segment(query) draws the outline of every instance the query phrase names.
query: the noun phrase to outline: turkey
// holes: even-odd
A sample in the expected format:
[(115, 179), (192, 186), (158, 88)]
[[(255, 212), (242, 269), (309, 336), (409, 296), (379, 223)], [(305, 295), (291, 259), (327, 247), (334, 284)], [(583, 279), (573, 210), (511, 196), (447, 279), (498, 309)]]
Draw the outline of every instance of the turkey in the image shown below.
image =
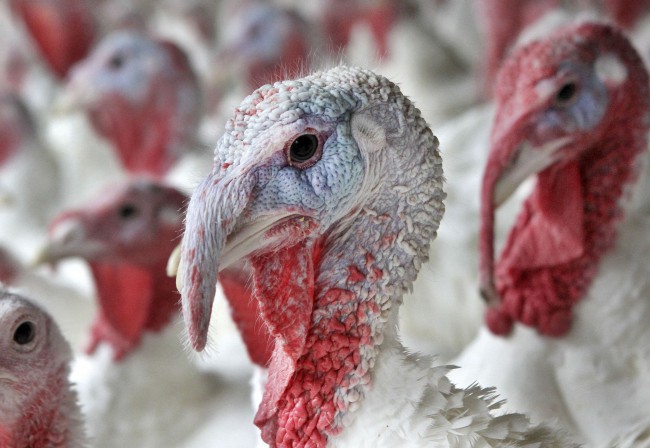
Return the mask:
[[(68, 204), (75, 201), (69, 198), (87, 199), (79, 195), (84, 191), (94, 194), (98, 188), (129, 174), (146, 174), (162, 178), (186, 155), (190, 154), (198, 146), (197, 131), (202, 111), (199, 84), (186, 56), (174, 43), (155, 39), (137, 31), (118, 31), (108, 35), (98, 44), (87, 58), (73, 67), (63, 93), (56, 103), (59, 112), (83, 109), (96, 132), (110, 143), (112, 151), (92, 143), (79, 144), (79, 124), (74, 115), (65, 118), (72, 120), (72, 129), (65, 125), (67, 119), (55, 120), (51, 123), (49, 135), (56, 142), (56, 147), (66, 170), (66, 196)], [(187, 188), (195, 179), (183, 179)], [(204, 151), (206, 159), (210, 152)]]
[[(626, 37), (612, 26), (582, 21), (563, 28), (517, 49), (504, 65), (498, 77), (497, 111), (491, 138), (491, 148), (483, 180), (480, 240), (480, 284), (489, 307), (486, 317), (487, 326), (456, 362), (463, 367), (451, 376), (464, 385), (478, 380), (483, 386), (495, 386), (508, 401), (508, 409), (529, 413), (536, 420), (555, 418), (589, 446), (612, 446), (609, 441), (648, 420), (647, 404), (650, 399), (650, 354), (646, 343), (650, 318), (650, 268), (645, 255), (650, 248), (646, 232), (650, 223), (645, 167), (647, 156), (650, 99), (647, 70)], [(494, 211), (524, 179), (536, 173), (536, 185), (526, 200), (495, 263)]]
[[(473, 109), (443, 124), (436, 129), (436, 135), (441, 142), (441, 153), (444, 160), (446, 184), (445, 218), (438, 229), (435, 244), (429, 255), (429, 261), (423, 265), (400, 310), (400, 337), (406, 347), (430, 354), (435, 354), (444, 360), (449, 360), (458, 355), (475, 337), (482, 323), (485, 306), (477, 292), (478, 276), (478, 240), (481, 176), (488, 151), (488, 143), (494, 111), (494, 105), (490, 103)], [(514, 216), (518, 210), (515, 201), (510, 202), (500, 212), (500, 217)], [(506, 234), (506, 219), (499, 221), (496, 231), (499, 236)]]
[(48, 314), (22, 296), (1, 288), (0, 296), (0, 446), (11, 448), (31, 447), (70, 448), (79, 448), (86, 446), (81, 417), (74, 392), (68, 380), (69, 366), (72, 355), (70, 347), (63, 337), (57, 325)]
[(73, 348), (77, 349), (81, 344), (86, 332), (86, 328), (94, 310), (88, 296), (48, 272), (32, 269), (19, 261), (12, 252), (0, 246), (0, 284), (11, 287), (15, 291), (28, 296), (57, 322), (63, 335)]
[(54, 87), (59, 80), (51, 71), (31, 42), (29, 34), (11, 11), (9, 2), (0, 2), (0, 26), (3, 30), (0, 45), (0, 89), (4, 92), (11, 92), (19, 96), (27, 105), (28, 109), (38, 115), (49, 108)]
[(217, 145), (212, 173), (196, 188), (188, 207), (177, 277), (191, 347), (204, 350), (218, 272), (246, 257), (253, 268), (254, 295), (259, 303), (259, 316), (276, 340), (265, 390), (255, 421), (266, 444), (279, 447), (298, 446), (572, 446), (548, 427), (531, 427), (523, 415), (492, 416), (502, 403), (495, 400), (494, 391), (473, 387), (459, 390), (447, 380), (447, 366), (433, 366), (430, 358), (407, 354), (397, 338), (397, 312), (404, 292), (409, 289), (427, 255), (443, 212), (442, 170), (437, 141), (415, 107), (392, 82), (369, 71), (341, 66), (312, 76), (261, 87), (244, 100), (226, 126), (226, 131)]
[[(216, 360), (222, 363), (239, 365), (239, 371), (220, 381), (199, 369), (185, 354), (179, 330), (180, 305), (173, 280), (165, 274), (165, 263), (182, 230), (182, 210), (188, 197), (174, 188), (144, 179), (134, 179), (109, 187), (101, 196), (78, 209), (64, 212), (51, 224), (49, 244), (43, 250), (42, 261), (55, 262), (64, 258), (78, 256), (89, 261), (97, 289), (98, 312), (91, 330), (86, 356), (80, 356), (74, 364), (72, 378), (77, 384), (89, 434), (95, 447), (129, 446), (158, 447), (190, 446), (188, 440), (201, 425), (206, 426), (226, 444), (242, 446), (252, 444), (254, 433), (250, 424), (240, 431), (233, 431), (253, 419), (250, 406), (232, 405), (245, 399), (248, 388), (241, 374), (250, 372), (240, 340), (230, 341), (226, 331), (217, 338), (224, 346)], [(256, 350), (262, 350), (263, 327), (253, 325), (241, 327), (249, 330), (245, 337), (253, 358), (260, 363)]]

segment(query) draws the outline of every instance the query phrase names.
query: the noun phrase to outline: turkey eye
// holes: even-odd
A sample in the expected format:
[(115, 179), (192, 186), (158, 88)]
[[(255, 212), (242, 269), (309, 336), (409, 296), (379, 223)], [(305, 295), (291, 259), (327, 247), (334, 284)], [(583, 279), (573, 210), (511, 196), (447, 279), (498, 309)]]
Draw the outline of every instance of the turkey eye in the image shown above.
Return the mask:
[(134, 216), (138, 213), (138, 211), (137, 207), (132, 204), (123, 204), (118, 211), (120, 218), (126, 219), (130, 218)]
[(289, 147), (288, 152), (289, 165), (302, 169), (310, 167), (319, 160), (321, 152), (319, 138), (313, 134), (304, 134), (295, 138)]
[(559, 106), (567, 106), (575, 99), (578, 88), (575, 82), (569, 82), (561, 87), (557, 93), (555, 97), (555, 104)]
[(25, 321), (18, 326), (15, 331), (13, 337), (14, 342), (20, 345), (24, 345), (28, 344), (34, 340), (35, 335), (35, 331), (33, 323), (28, 321)]
[(118, 70), (124, 65), (125, 59), (123, 55), (121, 54), (116, 54), (111, 57), (108, 61), (108, 65), (111, 70)]
[(262, 35), (262, 28), (261, 24), (257, 23), (256, 23), (249, 29), (247, 33), (249, 37), (253, 40), (259, 39)]

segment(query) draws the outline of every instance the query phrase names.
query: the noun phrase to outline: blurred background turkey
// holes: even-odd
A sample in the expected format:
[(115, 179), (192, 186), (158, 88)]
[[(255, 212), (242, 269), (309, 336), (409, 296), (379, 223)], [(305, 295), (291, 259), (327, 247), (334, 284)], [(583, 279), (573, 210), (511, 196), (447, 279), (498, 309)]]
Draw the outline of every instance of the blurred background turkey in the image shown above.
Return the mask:
[[(71, 252), (59, 257), (45, 256), (52, 238), (68, 235), (55, 218), (67, 210), (80, 210), (115, 200), (116, 187), (134, 184), (161, 185), (186, 197), (212, 169), (214, 150), (228, 119), (244, 97), (260, 86), (343, 64), (367, 68), (394, 81), (414, 103), (439, 140), (445, 175), (446, 211), (432, 249), (398, 315), (402, 341), (409, 350), (438, 355), (441, 361), (472, 359), (477, 372), (484, 364), (471, 350), (489, 358), (489, 349), (472, 349), (456, 359), (478, 334), (484, 337), (486, 305), (479, 291), (479, 239), (482, 177), (488, 160), (498, 99), (498, 74), (504, 64), (523, 44), (548, 37), (560, 26), (587, 19), (605, 21), (621, 28), (644, 60), (650, 57), (650, 1), (617, 0), (567, 2), (559, 0), (224, 0), (219, 2), (204, 0), (5, 0), (0, 3), (0, 219), (0, 283), (21, 291), (52, 315), (79, 360), (90, 343), (104, 304), (106, 282), (98, 279), (96, 252)], [(263, 325), (235, 306), (253, 300), (248, 265), (222, 280), (213, 313), (220, 323), (210, 334), (210, 354), (191, 358), (191, 367), (217, 377), (216, 385), (235, 392), (224, 395), (223, 409), (235, 409), (243, 418), (230, 424), (251, 437), (253, 412), (259, 397), (251, 405), (249, 381), (259, 395), (268, 358), (264, 344), (251, 343)], [(528, 179), (498, 210), (492, 223), (496, 258), (535, 183)], [(186, 439), (189, 446), (204, 446), (230, 425), (204, 426)], [(177, 205), (180, 220), (157, 248), (166, 253), (181, 240), (183, 206)], [(135, 245), (121, 254), (126, 261), (143, 254), (142, 246)], [(121, 231), (106, 224), (107, 236), (118, 237)], [(645, 267), (645, 263), (638, 251), (629, 257)], [(166, 446), (159, 442), (137, 442), (138, 446)], [(647, 186), (645, 177), (639, 176), (639, 190)], [(167, 440), (168, 446), (179, 446), (177, 441)], [(143, 225), (138, 231), (154, 234)], [(180, 300), (177, 291), (166, 292)], [(97, 400), (110, 399), (99, 393)]]

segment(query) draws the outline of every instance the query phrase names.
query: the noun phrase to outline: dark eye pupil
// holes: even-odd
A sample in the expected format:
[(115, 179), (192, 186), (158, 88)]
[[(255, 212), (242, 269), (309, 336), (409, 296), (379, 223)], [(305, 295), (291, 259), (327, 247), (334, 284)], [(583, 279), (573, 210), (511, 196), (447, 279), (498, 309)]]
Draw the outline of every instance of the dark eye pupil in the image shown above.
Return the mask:
[(114, 70), (119, 70), (124, 64), (124, 58), (122, 55), (118, 54), (111, 57), (108, 62), (109, 67)]
[(571, 100), (574, 96), (577, 90), (575, 83), (568, 83), (563, 86), (557, 93), (556, 98), (559, 103), (565, 103)]
[(262, 29), (261, 24), (257, 23), (256, 24), (252, 26), (249, 30), (248, 34), (251, 39), (255, 39), (260, 37), (262, 33)]
[(35, 334), (34, 327), (31, 322), (22, 322), (17, 328), (14, 333), (13, 339), (16, 343), (20, 345), (24, 345), (29, 343), (33, 341)]
[(132, 217), (137, 214), (137, 209), (134, 205), (130, 204), (127, 204), (122, 206), (119, 210), (119, 216), (124, 219)]
[(290, 149), (290, 156), (292, 161), (297, 162), (305, 162), (315, 155), (318, 148), (318, 138), (312, 134), (305, 134), (296, 138), (292, 143)]

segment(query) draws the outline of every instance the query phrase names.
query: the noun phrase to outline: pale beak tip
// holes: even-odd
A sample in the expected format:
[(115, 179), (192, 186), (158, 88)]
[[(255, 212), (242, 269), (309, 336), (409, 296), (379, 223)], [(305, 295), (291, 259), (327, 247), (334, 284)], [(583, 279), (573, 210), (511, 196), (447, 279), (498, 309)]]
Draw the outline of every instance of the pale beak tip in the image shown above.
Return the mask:
[(177, 288), (178, 286), (180, 291), (179, 281), (177, 276), (179, 269), (181, 257), (181, 246), (179, 243), (174, 249), (170, 255), (167, 264), (166, 269), (166, 273), (168, 277), (177, 277)]
[(81, 110), (93, 102), (92, 94), (81, 92), (67, 85), (66, 89), (56, 97), (51, 109), (53, 115), (58, 116), (64, 116), (73, 114)]
[(55, 100), (52, 107), (52, 111), (53, 115), (58, 116), (66, 115), (70, 114), (78, 109), (78, 105), (71, 95), (67, 93), (63, 93)]
[(502, 180), (496, 184), (494, 191), (494, 195), (493, 199), (495, 208), (498, 208), (511, 197), (517, 188), (518, 184), (507, 183), (507, 182)]
[(47, 263), (52, 262), (50, 251), (48, 250), (48, 246), (43, 246), (45, 247), (40, 248), (34, 256), (28, 263), (29, 267), (34, 269), (39, 267)]
[(0, 191), (0, 206), (10, 206), (14, 204), (15, 202), (15, 198), (12, 194), (8, 192)]

